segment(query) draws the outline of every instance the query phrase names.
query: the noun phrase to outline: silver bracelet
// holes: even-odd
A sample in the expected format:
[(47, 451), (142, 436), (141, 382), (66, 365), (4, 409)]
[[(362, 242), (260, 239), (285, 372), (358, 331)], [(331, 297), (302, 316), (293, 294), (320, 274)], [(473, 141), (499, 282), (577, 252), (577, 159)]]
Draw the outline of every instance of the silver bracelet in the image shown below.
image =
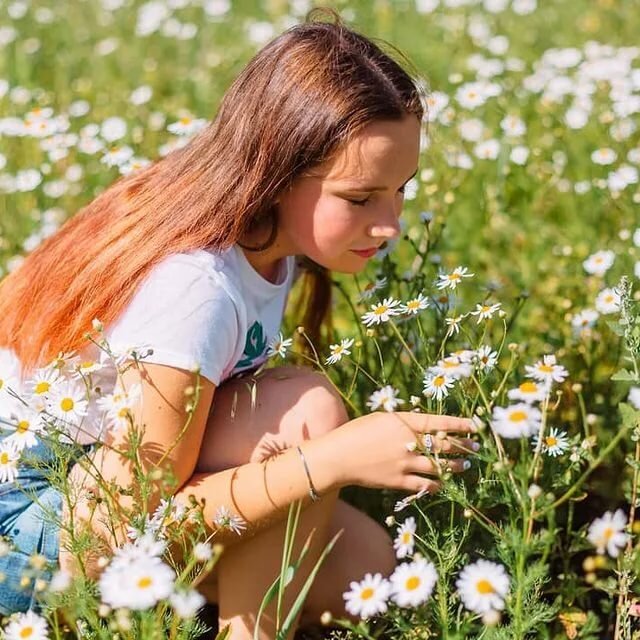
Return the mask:
[(321, 497), (316, 492), (312, 481), (307, 463), (304, 455), (300, 447), (301, 446), (295, 446), (301, 458), (306, 472), (309, 484), (309, 494), (313, 502), (320, 500)]

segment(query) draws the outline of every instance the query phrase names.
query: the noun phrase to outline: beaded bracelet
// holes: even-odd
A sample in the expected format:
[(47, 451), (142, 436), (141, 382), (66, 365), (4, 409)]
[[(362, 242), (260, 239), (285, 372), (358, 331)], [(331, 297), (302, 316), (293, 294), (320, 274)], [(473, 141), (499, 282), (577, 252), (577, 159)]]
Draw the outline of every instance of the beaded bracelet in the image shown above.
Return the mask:
[(309, 494), (311, 498), (314, 502), (320, 500), (320, 496), (317, 493), (315, 489), (312, 481), (307, 463), (304, 455), (300, 447), (301, 446), (295, 446), (301, 458), (306, 472), (309, 484)]

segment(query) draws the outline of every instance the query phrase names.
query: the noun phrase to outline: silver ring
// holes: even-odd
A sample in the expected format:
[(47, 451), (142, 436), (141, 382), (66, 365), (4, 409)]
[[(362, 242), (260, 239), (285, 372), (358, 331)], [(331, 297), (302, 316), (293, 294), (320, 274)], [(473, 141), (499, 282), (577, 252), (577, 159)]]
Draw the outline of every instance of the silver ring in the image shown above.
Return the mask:
[(433, 451), (433, 439), (431, 435), (432, 434), (425, 434), (423, 437), (423, 445), (427, 453), (432, 453)]

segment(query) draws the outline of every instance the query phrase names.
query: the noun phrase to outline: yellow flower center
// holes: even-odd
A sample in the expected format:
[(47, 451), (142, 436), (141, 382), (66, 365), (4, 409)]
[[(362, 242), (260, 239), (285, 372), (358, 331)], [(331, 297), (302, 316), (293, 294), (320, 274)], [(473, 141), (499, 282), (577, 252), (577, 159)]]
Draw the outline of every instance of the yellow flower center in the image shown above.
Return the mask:
[(338, 355), (343, 352), (344, 348), (342, 345), (338, 345), (332, 350), (332, 354), (334, 355)]
[(0, 464), (4, 465), (8, 464), (10, 460), (9, 455), (6, 451), (3, 451), (0, 455)]
[(549, 373), (553, 372), (553, 367), (552, 365), (542, 364), (539, 366), (539, 370), (544, 373)]
[(613, 302), (614, 298), (613, 296), (609, 294), (605, 297), (605, 301), (609, 303)]
[(60, 403), (60, 406), (62, 410), (66, 412), (72, 410), (74, 406), (74, 402), (72, 398), (63, 398)]
[(411, 310), (419, 308), (420, 304), (418, 300), (412, 300), (407, 303), (407, 308)]
[(191, 123), (192, 122), (192, 118), (190, 117), (185, 116), (185, 117), (180, 118), (180, 123), (184, 125), (187, 125)]
[(374, 310), (374, 314), (377, 315), (382, 315), (387, 312), (389, 308), (388, 307), (384, 305), (380, 305)]
[(92, 361), (89, 361), (81, 363), (80, 368), (89, 368), (93, 366), (94, 364), (94, 362)]
[(454, 361), (446, 360), (444, 362), (444, 368), (456, 368), (458, 365), (458, 363)]
[(152, 585), (152, 580), (150, 577), (147, 576), (140, 578), (137, 583), (137, 586), (142, 589), (146, 589)]
[(614, 532), (615, 532), (613, 528), (609, 527), (608, 527), (604, 530), (603, 535), (604, 539), (607, 541), (613, 536)]
[(484, 595), (488, 594), (495, 593), (495, 590), (493, 586), (487, 579), (482, 579), (477, 582), (476, 587), (479, 593)]
[(129, 413), (129, 409), (126, 407), (122, 407), (118, 412), (118, 417), (123, 418), (127, 417)]
[(40, 381), (35, 387), (35, 393), (38, 394), (43, 394), (49, 391), (50, 387), (50, 383), (46, 381)]
[(547, 436), (545, 439), (546, 444), (548, 447), (552, 447), (557, 445), (557, 440), (555, 437), (551, 436)]
[(402, 536), (402, 541), (405, 545), (406, 544), (410, 543), (412, 536), (410, 532), (404, 532)]
[(445, 378), (442, 376), (436, 376), (433, 381), (433, 385), (439, 387), (443, 385), (445, 381)]
[(509, 419), (510, 421), (515, 422), (519, 422), (523, 421), (527, 419), (527, 414), (523, 411), (515, 411), (510, 414)]
[(21, 629), (19, 636), (22, 638), (28, 638), (33, 635), (34, 630), (32, 626), (26, 626)]
[(451, 281), (457, 281), (461, 280), (461, 276), (459, 274), (455, 273), (448, 275), (448, 279)]
[(23, 420), (18, 423), (16, 431), (21, 434), (26, 432), (27, 431), (28, 431), (30, 425), (29, 421)]
[(537, 385), (533, 382), (528, 381), (523, 383), (519, 386), (520, 391), (524, 393), (535, 393), (537, 390)]
[(367, 600), (373, 597), (374, 593), (373, 589), (369, 587), (366, 588), (361, 591), (361, 599), (363, 600)]
[(416, 590), (414, 589), (418, 588), (421, 582), (419, 577), (415, 576), (411, 576), (406, 582), (405, 584), (405, 588), (409, 591)]

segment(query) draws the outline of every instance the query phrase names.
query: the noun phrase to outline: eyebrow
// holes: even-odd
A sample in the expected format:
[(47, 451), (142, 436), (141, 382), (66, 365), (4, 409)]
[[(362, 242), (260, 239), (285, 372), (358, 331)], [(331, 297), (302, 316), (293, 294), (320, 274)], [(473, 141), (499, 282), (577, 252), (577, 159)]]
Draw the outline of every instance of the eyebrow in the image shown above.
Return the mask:
[[(384, 191), (388, 188), (384, 186), (369, 186), (363, 185), (355, 186), (355, 185), (347, 189), (350, 190), (371, 192)], [(418, 172), (418, 167), (414, 172), (403, 184), (403, 186), (416, 176)]]

